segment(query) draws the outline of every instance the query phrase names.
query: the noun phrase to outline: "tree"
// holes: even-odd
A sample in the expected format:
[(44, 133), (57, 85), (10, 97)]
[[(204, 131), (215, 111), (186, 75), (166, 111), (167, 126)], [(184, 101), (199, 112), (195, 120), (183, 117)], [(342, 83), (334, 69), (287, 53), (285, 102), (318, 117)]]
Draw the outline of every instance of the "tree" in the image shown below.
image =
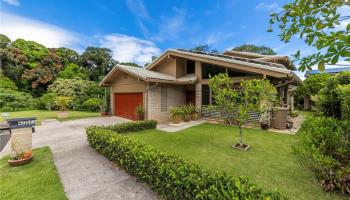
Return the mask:
[(102, 80), (100, 79), (104, 76), (115, 66), (116, 62), (112, 57), (111, 50), (107, 48), (89, 47), (88, 47), (84, 53), (80, 56), (80, 66), (88, 70), (89, 74), (90, 80), (97, 81)]
[(348, 19), (350, 19), (350, 13), (345, 12), (350, 4), (350, 2), (345, 0), (322, 0), (318, 1), (294, 0), (294, 2), (284, 5), (282, 11), (278, 13), (272, 13), (271, 15), (269, 32), (273, 31), (273, 25), (276, 24), (281, 32), (279, 35), (280, 39), (285, 42), (289, 42), (292, 37), (296, 35), (301, 39), (303, 39), (307, 45), (317, 48), (318, 52), (306, 56), (302, 56), (300, 50), (296, 52), (294, 59), (299, 62), (299, 70), (311, 69), (311, 67), (317, 64), (319, 70), (324, 70), (326, 64), (336, 64), (340, 58), (350, 61), (350, 24)]
[(55, 97), (54, 101), (56, 106), (58, 107), (60, 112), (62, 112), (66, 111), (68, 107), (71, 102), (71, 98), (66, 96), (59, 96)]
[(44, 46), (40, 44), (33, 41), (27, 41), (23, 39), (17, 39), (16, 41), (12, 42), (12, 46), (20, 50), (21, 54), (22, 54), (27, 58), (27, 62), (25, 63), (25, 67), (30, 68), (34, 68), (38, 66), (39, 66), (40, 63), (42, 59), (43, 59), (49, 54), (49, 50)]
[(256, 53), (264, 55), (276, 55), (277, 53), (270, 48), (265, 46), (258, 46), (251, 44), (245, 44), (240, 46), (232, 48), (233, 52), (234, 51), (249, 52)]
[(141, 66), (135, 63), (131, 62), (122, 62), (119, 64), (124, 65), (136, 67), (141, 67)]
[(88, 78), (88, 74), (87, 70), (81, 69), (80, 69), (78, 65), (74, 63), (71, 63), (64, 67), (64, 69), (58, 75), (58, 77), (65, 79), (72, 79), (77, 78), (82, 79), (86, 79)]
[(60, 47), (62, 48), (57, 48), (51, 49), (51, 52), (56, 54), (60, 59), (63, 66), (66, 66), (73, 63), (76, 64), (80, 63), (79, 62), (79, 54), (73, 50), (69, 49), (70, 48)]
[(268, 101), (273, 102), (276, 98), (276, 89), (270, 84), (268, 80), (262, 80), (258, 79), (245, 81), (242, 81), (239, 89), (232, 89), (233, 83), (228, 74), (220, 74), (213, 77), (209, 79), (209, 85), (211, 89), (215, 103), (221, 112), (222, 116), (226, 116), (226, 120), (231, 124), (237, 124), (239, 128), (239, 133), (240, 137), (239, 141), (234, 147), (246, 149), (250, 147), (243, 143), (243, 138), (242, 127), (247, 121), (250, 117), (250, 112), (259, 112), (257, 113), (265, 112), (266, 107), (261, 106), (262, 102)]
[(11, 42), (11, 40), (6, 36), (2, 34), (0, 34), (0, 47), (1, 49), (4, 48), (8, 47)]
[(55, 54), (51, 53), (48, 53), (40, 62), (38, 66), (32, 69), (25, 69), (22, 75), (22, 79), (30, 83), (32, 94), (35, 96), (40, 96), (47, 90), (47, 86), (53, 82), (62, 68), (59, 57)]
[(297, 94), (301, 97), (310, 96), (316, 95), (317, 96), (320, 90), (324, 88), (327, 82), (327, 81), (331, 76), (330, 74), (322, 73), (321, 74), (317, 74), (309, 76), (304, 80), (304, 85), (300, 86), (297, 90)]
[(208, 53), (217, 53), (215, 54), (220, 53), (216, 50), (211, 48), (209, 45), (206, 44), (202, 45), (204, 44), (200, 45), (199, 45), (191, 49), (188, 50), (193, 51), (198, 51)]

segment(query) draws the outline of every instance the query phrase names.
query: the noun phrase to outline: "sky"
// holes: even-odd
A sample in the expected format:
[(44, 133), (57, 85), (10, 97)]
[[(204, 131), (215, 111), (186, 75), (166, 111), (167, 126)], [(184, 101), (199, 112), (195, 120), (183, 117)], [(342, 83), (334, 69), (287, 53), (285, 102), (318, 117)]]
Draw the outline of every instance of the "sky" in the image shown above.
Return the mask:
[(222, 51), (244, 44), (264, 45), (270, 47), (279, 54), (290, 55), (300, 50), (304, 56), (316, 51), (312, 48), (307, 46), (300, 40), (294, 37), (290, 43), (280, 42), (277, 30), (271, 33), (266, 32), (270, 13), (279, 11), (283, 5), (290, 1), (284, 0), (201, 0), (184, 1), (128, 0), (47, 0), (43, 1), (33, 0), (0, 0), (0, 33), (6, 35), (12, 40), (19, 38), (36, 41), (48, 47), (68, 47), (82, 53), (86, 47), (91, 46), (105, 47), (112, 50), (114, 59), (123, 62), (134, 62), (141, 65), (150, 61), (152, 56), (157, 56), (167, 49), (172, 48), (192, 48), (200, 44), (208, 44), (211, 48)]

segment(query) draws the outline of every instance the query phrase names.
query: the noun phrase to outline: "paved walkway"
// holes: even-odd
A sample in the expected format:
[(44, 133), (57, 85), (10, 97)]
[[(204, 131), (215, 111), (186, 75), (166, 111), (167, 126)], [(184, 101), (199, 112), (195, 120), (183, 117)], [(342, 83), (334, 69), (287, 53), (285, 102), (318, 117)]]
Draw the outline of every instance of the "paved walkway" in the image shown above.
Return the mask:
[(186, 122), (182, 122), (178, 124), (171, 123), (167, 123), (159, 124), (157, 125), (157, 129), (160, 130), (167, 132), (175, 132), (192, 127), (198, 125), (208, 122), (206, 120), (200, 119), (201, 120)]
[[(36, 127), (36, 133), (33, 134), (33, 147), (50, 146), (53, 153), (53, 158), (65, 190), (67, 197), (72, 200), (83, 200), (114, 199), (119, 200), (130, 199), (142, 199), (146, 200), (151, 199), (158, 199), (158, 196), (142, 183), (136, 181), (136, 179), (114, 165), (103, 156), (99, 154), (87, 144), (85, 132), (85, 127), (92, 125), (97, 125), (117, 123), (125, 121), (125, 119), (114, 117), (96, 118), (91, 118), (62, 122), (55, 120), (49, 120), (43, 121), (41, 126)], [(9, 152), (8, 146), (0, 153), (0, 157)]]

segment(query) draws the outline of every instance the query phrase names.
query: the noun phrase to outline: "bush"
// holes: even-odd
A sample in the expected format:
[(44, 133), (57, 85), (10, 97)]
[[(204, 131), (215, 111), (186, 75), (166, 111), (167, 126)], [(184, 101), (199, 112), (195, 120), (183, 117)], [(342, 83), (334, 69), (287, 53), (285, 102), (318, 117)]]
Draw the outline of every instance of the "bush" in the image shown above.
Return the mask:
[(51, 93), (47, 93), (45, 94), (39, 98), (38, 97), (38, 101), (37, 103), (38, 109), (45, 110), (51, 110), (55, 108), (54, 95)]
[(99, 111), (103, 102), (101, 99), (95, 98), (90, 98), (85, 101), (84, 101), (82, 105), (83, 105), (84, 110), (93, 111)]
[(29, 94), (27, 93), (4, 89), (0, 88), (0, 111), (10, 111), (29, 110), (34, 109), (36, 106), (36, 102), (34, 98)]
[(71, 102), (71, 98), (66, 96), (58, 96), (54, 98), (55, 105), (59, 108), (59, 111), (64, 112), (62, 111), (66, 111)]
[(350, 145), (349, 141), (350, 133), (350, 121), (340, 121), (333, 118), (317, 117), (309, 117), (304, 122), (298, 133), (301, 137), (301, 142), (295, 149), (297, 154), (300, 155), (301, 161), (313, 170), (317, 179), (321, 182), (322, 186), (325, 191), (340, 191), (344, 193), (350, 194)]
[(88, 140), (91, 146), (129, 173), (135, 176), (140, 180), (150, 185), (152, 189), (156, 191), (163, 197), (167, 199), (259, 199), (269, 199), (273, 200), (282, 199), (286, 199), (280, 193), (274, 192), (264, 193), (261, 188), (251, 183), (245, 178), (234, 178), (223, 173), (210, 173), (193, 164), (176, 157), (168, 155), (142, 143), (131, 139), (123, 135), (115, 134), (115, 132), (97, 127), (89, 127), (86, 131)]
[(134, 132), (142, 130), (151, 129), (155, 129), (157, 124), (157, 121), (153, 120), (141, 120), (143, 121), (131, 122), (127, 122), (114, 125), (106, 126), (102, 126), (102, 128), (114, 131), (118, 133)]

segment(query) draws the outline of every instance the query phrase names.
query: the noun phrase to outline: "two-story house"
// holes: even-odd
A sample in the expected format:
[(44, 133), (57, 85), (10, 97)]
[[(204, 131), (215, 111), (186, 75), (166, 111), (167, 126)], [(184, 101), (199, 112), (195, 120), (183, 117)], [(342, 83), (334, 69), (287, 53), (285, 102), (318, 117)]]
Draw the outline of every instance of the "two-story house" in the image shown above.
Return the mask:
[(270, 56), (244, 52), (227, 51), (222, 54), (215, 54), (189, 51), (178, 49), (169, 49), (161, 55), (149, 65), (145, 68), (119, 65), (115, 66), (105, 78), (101, 81), (100, 86), (105, 87), (110, 87), (111, 91), (111, 114), (130, 119), (136, 119), (135, 109), (138, 105), (142, 105), (145, 111), (145, 119), (154, 119), (161, 122), (169, 121), (169, 107), (189, 103), (193, 103), (200, 113), (202, 108), (213, 103), (210, 89), (208, 85), (209, 77), (221, 73), (227, 73), (232, 79), (234, 84), (239, 85), (242, 80), (257, 79), (268, 79), (278, 90), (281, 106), (287, 107), (290, 101), (290, 96), (289, 89), (294, 85), (299, 85), (303, 83), (294, 73), (295, 68), (286, 56)]

